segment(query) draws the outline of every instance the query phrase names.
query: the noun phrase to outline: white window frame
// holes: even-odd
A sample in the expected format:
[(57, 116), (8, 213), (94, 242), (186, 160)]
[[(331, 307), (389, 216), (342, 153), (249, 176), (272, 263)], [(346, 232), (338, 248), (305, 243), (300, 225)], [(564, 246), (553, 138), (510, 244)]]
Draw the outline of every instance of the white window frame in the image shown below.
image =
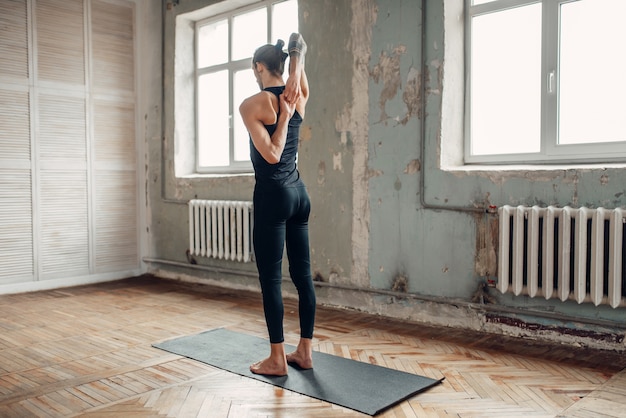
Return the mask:
[[(194, 98), (195, 120), (195, 169), (198, 174), (224, 174), (253, 173), (252, 161), (234, 161), (234, 121), (238, 111), (239, 103), (234, 103), (234, 90), (233, 75), (238, 71), (251, 69), (252, 50), (250, 56), (239, 60), (232, 60), (233, 19), (237, 16), (260, 9), (266, 8), (267, 24), (267, 36), (266, 43), (272, 43), (275, 36), (272, 26), (272, 18), (273, 6), (288, 0), (263, 0), (248, 6), (232, 10), (200, 20), (195, 22), (194, 37), (194, 58), (194, 70), (195, 94)], [(199, 121), (202, 116), (199, 112), (198, 99), (198, 86), (199, 78), (203, 75), (224, 70), (228, 70), (229, 88), (229, 139), (229, 156), (230, 164), (226, 166), (201, 166), (199, 160)], [(205, 25), (214, 23), (223, 20), (228, 20), (228, 62), (221, 64), (198, 68), (198, 40), (199, 28)], [(259, 46), (264, 41), (260, 40)]]
[[(497, 0), (477, 5), (472, 5), (472, 0), (465, 0), (465, 25), (466, 93), (465, 97), (464, 160), (466, 164), (509, 164), (513, 163), (530, 164), (597, 163), (626, 162), (626, 138), (620, 142), (573, 144), (557, 144), (558, 136), (558, 120), (559, 74), (559, 11), (561, 5), (579, 0)], [(541, 149), (538, 153), (478, 155), (471, 155), (471, 132), (470, 128), (471, 114), (471, 26), (473, 17), (537, 3), (542, 5), (541, 98)]]

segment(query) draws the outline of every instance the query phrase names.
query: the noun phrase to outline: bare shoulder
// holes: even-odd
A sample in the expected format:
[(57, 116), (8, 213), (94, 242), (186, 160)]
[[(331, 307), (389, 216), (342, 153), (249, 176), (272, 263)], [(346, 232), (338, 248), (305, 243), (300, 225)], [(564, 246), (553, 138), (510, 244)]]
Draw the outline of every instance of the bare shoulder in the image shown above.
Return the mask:
[(265, 91), (261, 91), (247, 98), (241, 103), (240, 108), (241, 111), (260, 111), (267, 108), (268, 104), (270, 107), (272, 104), (272, 100), (271, 93)]
[(258, 120), (265, 124), (270, 124), (275, 123), (277, 110), (277, 103), (273, 101), (275, 97), (272, 93), (266, 91), (262, 91), (249, 97), (242, 102), (239, 108), (240, 112), (244, 119), (248, 118), (252, 120)]
[(243, 111), (248, 111), (252, 110), (257, 107), (261, 104), (262, 96), (259, 94), (263, 92), (261, 92), (244, 99), (240, 105), (240, 109), (243, 113)]

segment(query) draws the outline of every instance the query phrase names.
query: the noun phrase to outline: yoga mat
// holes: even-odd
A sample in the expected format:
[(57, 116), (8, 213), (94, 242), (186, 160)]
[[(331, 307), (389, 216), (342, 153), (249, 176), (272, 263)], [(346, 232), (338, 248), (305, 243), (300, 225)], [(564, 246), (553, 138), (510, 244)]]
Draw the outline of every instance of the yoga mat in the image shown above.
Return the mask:
[[(441, 382), (442, 381), (319, 352), (313, 352), (314, 369), (304, 370), (290, 364), (288, 376), (277, 377), (257, 375), (250, 372), (249, 365), (265, 358), (269, 355), (269, 342), (264, 339), (219, 328), (194, 335), (177, 338), (154, 344), (154, 347), (202, 362), (227, 371), (268, 383), (308, 396), (358, 411), (373, 416), (394, 405)], [(295, 348), (286, 345), (287, 353)]]

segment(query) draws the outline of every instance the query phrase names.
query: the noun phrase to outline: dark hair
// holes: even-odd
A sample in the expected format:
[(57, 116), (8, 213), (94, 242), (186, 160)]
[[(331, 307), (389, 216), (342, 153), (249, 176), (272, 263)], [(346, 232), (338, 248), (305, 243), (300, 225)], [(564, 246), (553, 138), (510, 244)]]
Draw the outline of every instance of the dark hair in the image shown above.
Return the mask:
[(273, 75), (282, 76), (284, 69), (284, 64), (288, 55), (288, 54), (283, 51), (284, 41), (280, 38), (275, 45), (268, 44), (260, 47), (255, 51), (253, 58), (253, 64), (259, 62), (265, 65), (265, 66)]

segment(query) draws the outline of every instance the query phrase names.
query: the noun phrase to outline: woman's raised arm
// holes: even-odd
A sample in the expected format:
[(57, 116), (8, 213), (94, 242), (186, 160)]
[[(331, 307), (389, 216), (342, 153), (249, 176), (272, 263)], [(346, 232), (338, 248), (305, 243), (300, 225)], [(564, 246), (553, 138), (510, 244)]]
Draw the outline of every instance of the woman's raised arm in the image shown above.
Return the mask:
[[(307, 45), (300, 33), (292, 33), (289, 40), (288, 47), (288, 51), (290, 59), (289, 66), (289, 74), (284, 94), (287, 101), (291, 103), (296, 103), (304, 93), (306, 94), (305, 99), (308, 98), (308, 83), (305, 75), (303, 78), (306, 50), (307, 52)], [(303, 91), (303, 87), (306, 87), (306, 92)], [(305, 81), (303, 86), (303, 80)]]

